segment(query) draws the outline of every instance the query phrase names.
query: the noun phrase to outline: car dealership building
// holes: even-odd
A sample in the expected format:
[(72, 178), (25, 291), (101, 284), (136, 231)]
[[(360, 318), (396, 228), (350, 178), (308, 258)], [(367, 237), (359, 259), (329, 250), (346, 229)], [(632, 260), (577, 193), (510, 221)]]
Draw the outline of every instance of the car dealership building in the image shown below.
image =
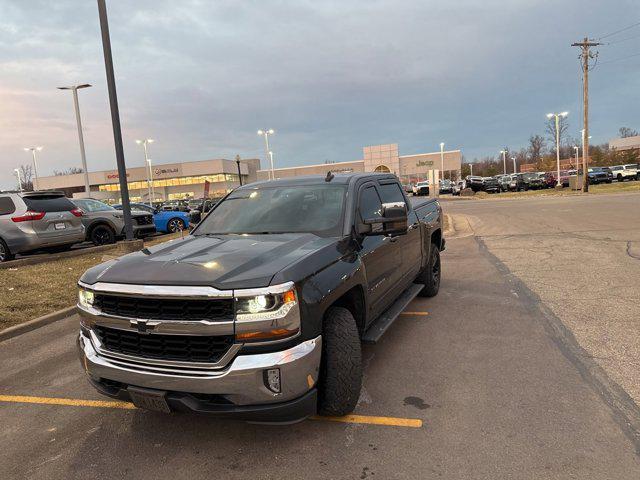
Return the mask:
[[(127, 179), (131, 201), (148, 202), (151, 194), (154, 201), (161, 201), (222, 196), (239, 185), (238, 166), (236, 160), (215, 159), (200, 161), (154, 165), (151, 169), (151, 184), (148, 167), (127, 167)], [(362, 160), (280, 168), (274, 169), (275, 178), (282, 178), (305, 175), (326, 175), (327, 171), (335, 173), (368, 172), (387, 172), (396, 174), (404, 184), (428, 179), (431, 172), (444, 168), (445, 173), (456, 172), (458, 177), (461, 166), (461, 150), (406, 155), (399, 155), (398, 144), (388, 144), (364, 147)], [(111, 203), (121, 202), (118, 170), (95, 171), (89, 172), (90, 196)], [(84, 197), (84, 173), (39, 177), (34, 186), (39, 190), (62, 190), (69, 196)], [(270, 179), (271, 170), (260, 170), (260, 159), (240, 159), (240, 172), (243, 184)]]
[[(149, 169), (145, 167), (137, 167), (127, 168), (127, 180), (131, 201), (149, 202), (150, 185), (154, 201), (161, 201), (208, 197), (220, 197), (239, 185), (238, 166), (235, 160), (215, 159), (211, 160), (156, 165), (151, 167), (151, 184), (149, 180)], [(120, 203), (119, 175), (116, 169), (106, 171), (89, 172), (90, 196), (111, 203)], [(69, 196), (84, 196), (84, 173), (41, 177), (33, 184), (39, 190), (62, 190)], [(240, 172), (243, 184), (257, 180), (257, 172), (260, 168), (260, 159), (240, 160)]]
[[(363, 159), (359, 160), (292, 167), (278, 168), (274, 169), (275, 178), (283, 178), (296, 176), (320, 174), (325, 175), (329, 171), (336, 173), (367, 172), (386, 172), (396, 174), (404, 184), (415, 183), (419, 181), (428, 180), (430, 172), (444, 170), (443, 178), (451, 178), (452, 173), (459, 178), (460, 174), (462, 155), (460, 150), (451, 150), (442, 152), (424, 153), (408, 155), (400, 155), (398, 144), (387, 144), (385, 145), (368, 146), (363, 148)], [(258, 180), (266, 180), (270, 178), (270, 169), (257, 171)]]

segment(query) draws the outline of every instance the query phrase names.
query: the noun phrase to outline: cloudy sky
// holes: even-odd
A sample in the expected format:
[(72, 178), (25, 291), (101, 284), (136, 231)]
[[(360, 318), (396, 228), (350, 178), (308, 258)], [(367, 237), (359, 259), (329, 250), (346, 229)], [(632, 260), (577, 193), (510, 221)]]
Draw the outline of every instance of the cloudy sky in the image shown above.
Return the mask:
[[(448, 149), (461, 148), (467, 160), (497, 153), (505, 144), (514, 149), (525, 145), (530, 134), (544, 132), (544, 115), (549, 111), (570, 110), (570, 133), (575, 136), (581, 127), (581, 81), (577, 49), (568, 45), (587, 35), (597, 38), (640, 21), (640, 3), (636, 0), (572, 0), (340, 1), (108, 0), (108, 9), (127, 165), (140, 166), (144, 160), (135, 138), (154, 137), (151, 155), (155, 163), (264, 155), (262, 139), (256, 135), (257, 128), (274, 128), (273, 149), (277, 166), (360, 159), (363, 145), (399, 142), (401, 155), (437, 150), (442, 140)], [(80, 163), (71, 94), (55, 87), (75, 83), (91, 83), (94, 87), (80, 92), (87, 155), (90, 170), (116, 168), (96, 2), (89, 0), (0, 0), (0, 188), (14, 185), (13, 168), (30, 160), (24, 146), (43, 145), (38, 168), (42, 176)], [(640, 55), (640, 26), (604, 39), (613, 44), (600, 47), (600, 62), (591, 75), (592, 136), (595, 142), (607, 141), (622, 125), (640, 129), (638, 78)]]

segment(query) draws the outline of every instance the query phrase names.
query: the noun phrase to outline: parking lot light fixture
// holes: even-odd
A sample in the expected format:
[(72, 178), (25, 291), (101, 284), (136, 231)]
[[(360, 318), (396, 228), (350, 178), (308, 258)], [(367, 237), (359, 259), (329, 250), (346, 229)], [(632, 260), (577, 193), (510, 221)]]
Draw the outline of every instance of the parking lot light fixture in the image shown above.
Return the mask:
[(153, 183), (152, 171), (151, 164), (151, 160), (148, 156), (148, 145), (154, 142), (154, 139), (149, 138), (142, 140), (136, 140), (136, 143), (143, 146), (144, 153), (145, 165), (147, 167), (148, 185), (149, 206), (153, 207), (154, 188)]
[(61, 90), (71, 90), (73, 94), (74, 104), (77, 126), (82, 166), (84, 174), (85, 193), (89, 194), (90, 190), (89, 179), (86, 159), (84, 141), (79, 106), (77, 90), (91, 87), (91, 84), (79, 84), (81, 85), (76, 85), (61, 87), (57, 88)]
[(444, 149), (445, 143), (443, 142), (440, 143), (441, 163), (441, 178), (444, 179)]
[(265, 148), (266, 160), (271, 160), (271, 168), (269, 178), (270, 180), (275, 179), (272, 157), (272, 152), (269, 145), (269, 136), (274, 134), (276, 132), (272, 129), (261, 129), (256, 132), (260, 136), (264, 136), (265, 142)]
[(557, 178), (559, 182), (560, 176), (560, 142), (559, 119), (561, 117), (566, 117), (569, 113), (566, 111), (559, 113), (549, 113), (546, 115), (548, 119), (555, 118), (556, 149), (557, 165)]
[[(36, 152), (38, 152), (42, 151), (43, 147), (41, 146), (37, 146), (35, 147), (25, 147), (24, 150), (26, 151), (30, 151), (32, 154), (32, 159), (34, 168), (34, 172), (36, 183), (37, 185), (38, 181), (38, 176), (37, 159)], [(36, 190), (35, 186), (34, 185), (34, 190)]]

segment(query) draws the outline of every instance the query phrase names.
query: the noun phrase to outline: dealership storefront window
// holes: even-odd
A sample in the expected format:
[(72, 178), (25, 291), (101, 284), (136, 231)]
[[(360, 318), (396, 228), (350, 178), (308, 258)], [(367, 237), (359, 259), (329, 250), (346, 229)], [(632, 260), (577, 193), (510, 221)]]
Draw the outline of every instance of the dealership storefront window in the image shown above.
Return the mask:
[[(203, 184), (207, 181), (211, 183), (226, 182), (238, 182), (238, 174), (215, 174), (213, 175), (207, 175), (186, 177), (165, 179), (158, 179), (153, 181), (153, 188), (188, 185)], [(139, 181), (135, 182), (128, 182), (128, 186), (129, 190), (140, 190), (147, 189), (150, 184), (146, 181)], [(112, 184), (104, 184), (98, 186), (99, 191), (115, 192), (120, 190), (120, 186), (117, 182)]]

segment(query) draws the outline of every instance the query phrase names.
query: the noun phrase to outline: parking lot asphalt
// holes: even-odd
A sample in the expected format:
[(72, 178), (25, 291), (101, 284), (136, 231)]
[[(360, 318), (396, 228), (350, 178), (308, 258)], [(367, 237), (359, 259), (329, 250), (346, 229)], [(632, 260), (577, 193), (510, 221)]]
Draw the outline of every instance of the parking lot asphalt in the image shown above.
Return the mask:
[(475, 236), (506, 266), (510, 273), (522, 280), (571, 331), (589, 356), (635, 399), (636, 404), (640, 405), (640, 324), (637, 320), (640, 301), (640, 196), (635, 194), (580, 197), (554, 197), (481, 202), (443, 202), (448, 213), (454, 214), (454, 223), (468, 221)]
[[(414, 301), (377, 345), (364, 347), (365, 385), (354, 418), (334, 421), (312, 420), (289, 426), (255, 425), (184, 414), (161, 414), (104, 404), (91, 404), (86, 400), (105, 400), (87, 384), (75, 352), (77, 318), (72, 317), (0, 344), (0, 472), (7, 479), (112, 479), (116, 478), (233, 479), (270, 479), (293, 478), (353, 479), (455, 478), (476, 479), (640, 478), (640, 460), (631, 441), (621, 429), (611, 409), (560, 348), (544, 325), (542, 313), (516, 289), (475, 237), (451, 239), (443, 256), (443, 281), (438, 297)], [(382, 417), (392, 421), (371, 424)]]

